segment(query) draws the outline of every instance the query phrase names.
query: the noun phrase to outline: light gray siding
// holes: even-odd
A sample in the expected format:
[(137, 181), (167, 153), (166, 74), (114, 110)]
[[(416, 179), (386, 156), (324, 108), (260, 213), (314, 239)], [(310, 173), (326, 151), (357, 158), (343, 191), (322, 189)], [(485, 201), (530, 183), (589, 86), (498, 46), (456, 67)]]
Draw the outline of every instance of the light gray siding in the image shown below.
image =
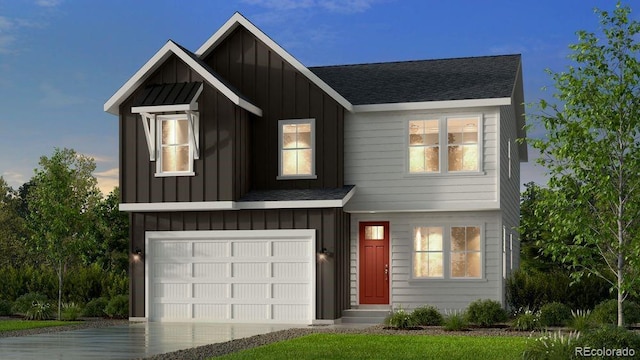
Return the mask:
[[(431, 112), (408, 111), (404, 112), (348, 113), (345, 117), (345, 184), (357, 184), (357, 192), (344, 209), (348, 212), (383, 211), (435, 211), (494, 210), (499, 208), (498, 189), (498, 123), (499, 109), (495, 107)], [(460, 115), (481, 116), (482, 122), (481, 148), (482, 160), (480, 172), (471, 174), (409, 174), (407, 170), (408, 154), (407, 131), (408, 121)], [(447, 166), (441, 163), (441, 168)]]
[[(514, 109), (512, 106), (502, 106), (500, 110), (500, 152), (502, 161), (500, 165), (500, 206), (502, 213), (501, 220), (505, 230), (504, 236), (506, 241), (505, 252), (505, 263), (507, 276), (514, 269), (518, 268), (519, 264), (519, 238), (517, 228), (519, 225), (520, 203), (520, 193), (519, 189), (520, 183), (520, 168), (519, 147), (517, 143), (517, 128)], [(511, 153), (509, 157), (509, 147)]]
[[(474, 212), (397, 213), (352, 214), (351, 229), (350, 292), (351, 306), (358, 305), (358, 224), (363, 221), (390, 221), (390, 270), (391, 282), (390, 303), (395, 308), (413, 309), (418, 306), (429, 304), (438, 307), (441, 311), (466, 308), (471, 301), (481, 298), (501, 301), (503, 284), (500, 263), (501, 244), (500, 211), (478, 211)], [(411, 278), (413, 243), (412, 235), (413, 227), (419, 225), (441, 225), (446, 226), (481, 225), (483, 232), (482, 243), (483, 255), (482, 266), (483, 274), (482, 278), (469, 280), (451, 279), (417, 280)]]

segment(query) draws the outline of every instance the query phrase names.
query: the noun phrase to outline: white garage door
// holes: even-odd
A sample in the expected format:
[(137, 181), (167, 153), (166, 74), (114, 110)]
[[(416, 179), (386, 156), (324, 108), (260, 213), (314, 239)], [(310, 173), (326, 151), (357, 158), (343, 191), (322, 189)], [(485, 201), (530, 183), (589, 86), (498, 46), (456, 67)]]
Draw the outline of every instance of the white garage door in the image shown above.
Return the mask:
[(174, 231), (146, 233), (146, 300), (147, 318), (153, 321), (193, 321), (279, 323), (311, 323), (315, 318), (315, 230), (240, 230), (236, 231)]

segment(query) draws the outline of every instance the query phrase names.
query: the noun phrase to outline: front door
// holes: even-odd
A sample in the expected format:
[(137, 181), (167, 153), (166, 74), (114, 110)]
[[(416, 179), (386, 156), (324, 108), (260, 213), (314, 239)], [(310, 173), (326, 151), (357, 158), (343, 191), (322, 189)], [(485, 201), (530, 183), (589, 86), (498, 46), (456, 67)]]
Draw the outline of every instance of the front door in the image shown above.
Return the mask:
[(389, 280), (390, 276), (389, 261), (389, 222), (360, 222), (359, 227), (359, 299), (360, 304), (389, 304)]

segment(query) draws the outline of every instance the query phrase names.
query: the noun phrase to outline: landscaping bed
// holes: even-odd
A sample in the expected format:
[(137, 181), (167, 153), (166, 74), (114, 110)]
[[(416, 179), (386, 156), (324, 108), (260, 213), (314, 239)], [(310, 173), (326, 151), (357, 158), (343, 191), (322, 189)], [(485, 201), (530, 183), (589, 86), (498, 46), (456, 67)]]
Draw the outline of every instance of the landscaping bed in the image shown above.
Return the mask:
[[(77, 321), (70, 322), (62, 321), (62, 322), (50, 320), (44, 321), (39, 321), (23, 320), (19, 317), (0, 317), (0, 330), (5, 323), (5, 328), (11, 328), (24, 327), (24, 329), (0, 331), (0, 338), (9, 337), (25, 336), (38, 334), (74, 330), (89, 328), (98, 328), (128, 324), (129, 320), (123, 319), (84, 318)], [(26, 326), (21, 326), (22, 323)]]

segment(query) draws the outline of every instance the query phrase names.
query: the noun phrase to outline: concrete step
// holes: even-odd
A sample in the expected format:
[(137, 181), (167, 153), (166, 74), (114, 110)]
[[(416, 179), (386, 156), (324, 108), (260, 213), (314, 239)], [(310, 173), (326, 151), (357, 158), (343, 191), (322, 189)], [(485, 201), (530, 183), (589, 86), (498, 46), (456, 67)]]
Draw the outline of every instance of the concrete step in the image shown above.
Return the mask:
[(390, 311), (387, 307), (387, 309), (350, 309), (343, 311), (342, 323), (363, 324), (381, 324), (388, 315)]

